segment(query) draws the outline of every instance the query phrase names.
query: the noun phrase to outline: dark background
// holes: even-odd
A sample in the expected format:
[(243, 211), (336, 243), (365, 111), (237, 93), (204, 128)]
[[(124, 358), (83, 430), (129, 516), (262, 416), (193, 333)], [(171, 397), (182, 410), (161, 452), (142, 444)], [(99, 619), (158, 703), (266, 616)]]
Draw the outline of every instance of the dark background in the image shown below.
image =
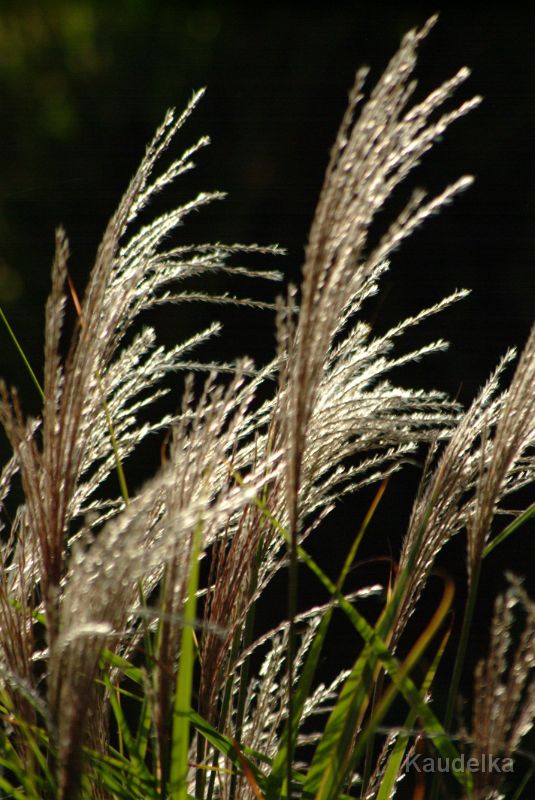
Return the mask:
[[(202, 189), (224, 189), (230, 197), (189, 220), (176, 241), (275, 242), (287, 249), (287, 256), (265, 264), (283, 269), (290, 280), (298, 281), (307, 234), (327, 159), (357, 66), (369, 64), (372, 84), (396, 49), (405, 30), (423, 23), (434, 9), (415, 4), (329, 3), (306, 6), (202, 2), (73, 0), (41, 3), (1, 0), (0, 11), (0, 301), (39, 376), (42, 362), (43, 314), (48, 288), (55, 225), (63, 223), (72, 243), (71, 274), (81, 293), (102, 232), (167, 106), (183, 107), (195, 89), (207, 85), (208, 94), (175, 145), (175, 156), (206, 132), (214, 143), (197, 157), (198, 169), (165, 193), (168, 205), (183, 202)], [(523, 346), (533, 318), (535, 235), (535, 15), (510, 4), (486, 4), (481, 12), (466, 5), (447, 7), (422, 49), (418, 73), (421, 95), (467, 64), (474, 70), (458, 99), (482, 93), (483, 105), (453, 127), (417, 171), (400, 197), (416, 184), (437, 192), (464, 172), (476, 174), (476, 185), (414, 235), (394, 257), (379, 299), (366, 311), (377, 332), (459, 287), (473, 289), (471, 297), (410, 335), (402, 346), (407, 349), (441, 335), (452, 342), (450, 351), (394, 376), (401, 384), (445, 389), (467, 404), (509, 345)], [(487, 564), (470, 657), (473, 662), (486, 640), (493, 595), (504, 585), (503, 568), (509, 566), (530, 580), (533, 563), (533, 523)], [(364, 555), (397, 554), (419, 473), (414, 469), (391, 483)], [(206, 357), (252, 354), (261, 363), (273, 354), (274, 336), (270, 314), (215, 312), (227, 324), (227, 337)], [(337, 567), (372, 496), (372, 491), (344, 504), (333, 516), (327, 538), (315, 542), (315, 554)], [(1, 374), (20, 387), (26, 409), (38, 412), (38, 398), (9, 340), (0, 332)], [(214, 314), (213, 310), (184, 308), (156, 319), (162, 340), (170, 342), (194, 330)], [(460, 602), (464, 589), (464, 541), (461, 537), (446, 548), (441, 562), (454, 574)], [(272, 299), (274, 288), (260, 284), (246, 287), (257, 297)], [(340, 632), (337, 647), (353, 656), (353, 645)], [(374, 579), (362, 569), (354, 574), (355, 585)]]
[[(175, 146), (175, 155), (206, 132), (214, 143), (197, 157), (198, 169), (167, 193), (168, 205), (186, 200), (201, 189), (224, 189), (230, 198), (189, 220), (182, 235), (186, 239), (279, 243), (289, 252), (277, 265), (298, 281), (304, 245), (326, 162), (357, 66), (371, 65), (371, 85), (396, 49), (405, 30), (424, 22), (430, 11), (406, 2), (395, 8), (373, 3), (320, 4), (305, 11), (292, 6), (265, 8), (263, 4), (75, 0), (40, 3), (0, 2), (0, 301), (39, 365), (44, 300), (47, 296), (54, 227), (62, 222), (71, 238), (71, 269), (81, 292), (101, 233), (136, 167), (148, 141), (169, 106), (183, 107), (195, 88), (208, 86), (204, 101)], [(469, 401), (508, 344), (522, 346), (531, 323), (533, 299), (534, 224), (535, 16), (506, 6), (487, 4), (483, 15), (460, 8), (447, 9), (422, 48), (418, 74), (422, 94), (468, 63), (474, 73), (457, 97), (484, 94), (484, 105), (453, 127), (415, 175), (414, 183), (438, 190), (464, 172), (476, 174), (476, 186), (414, 236), (395, 257), (378, 307), (370, 312), (378, 329), (463, 285), (473, 290), (472, 297), (426, 327), (426, 336), (446, 335), (453, 341), (450, 354), (421, 366), (422, 376)], [(271, 324), (263, 316), (254, 331), (248, 329), (247, 344), (265, 359), (272, 351)], [(6, 346), (2, 356), (3, 370), (26, 390), (29, 385), (17, 355)], [(242, 351), (244, 326), (228, 332)], [(254, 293), (271, 292), (260, 284)], [(173, 324), (182, 324), (183, 310)]]

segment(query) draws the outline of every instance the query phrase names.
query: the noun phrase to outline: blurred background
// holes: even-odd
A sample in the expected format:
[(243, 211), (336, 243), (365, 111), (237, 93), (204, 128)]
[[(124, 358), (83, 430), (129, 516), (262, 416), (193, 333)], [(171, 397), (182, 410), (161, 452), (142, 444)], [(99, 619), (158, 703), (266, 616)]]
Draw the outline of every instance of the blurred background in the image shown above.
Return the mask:
[[(71, 242), (71, 275), (81, 295), (99, 240), (153, 133), (169, 106), (183, 107), (195, 89), (207, 85), (207, 95), (173, 147), (175, 156), (206, 132), (213, 144), (197, 156), (198, 168), (164, 195), (157, 208), (185, 202), (200, 190), (223, 189), (229, 197), (187, 221), (176, 242), (205, 241), (279, 243), (288, 255), (254, 262), (282, 269), (289, 280), (298, 281), (306, 239), (328, 156), (357, 66), (369, 64), (371, 85), (395, 51), (404, 32), (424, 22), (429, 13), (410, 1), (391, 6), (369, 2), (311, 4), (304, 10), (292, 5), (172, 0), (0, 0), (0, 302), (39, 376), (42, 362), (44, 304), (48, 291), (55, 225), (64, 224)], [(467, 404), (509, 345), (523, 346), (533, 319), (535, 244), (535, 12), (489, 2), (481, 15), (461, 4), (448, 6), (421, 51), (418, 98), (467, 64), (474, 72), (457, 99), (483, 94), (483, 105), (452, 128), (393, 201), (402, 202), (416, 184), (437, 192), (466, 171), (478, 178), (472, 188), (410, 239), (394, 257), (380, 297), (365, 310), (377, 332), (459, 287), (471, 288), (472, 296), (411, 334), (401, 346), (407, 349), (440, 336), (451, 340), (451, 351), (393, 376), (403, 384), (444, 389)], [(208, 358), (250, 353), (261, 364), (274, 353), (273, 320), (269, 313), (217, 311), (214, 315), (225, 322), (227, 333)], [(419, 473), (413, 469), (406, 477), (392, 482), (378, 517), (370, 554), (397, 552)], [(317, 542), (317, 554), (339, 563), (374, 492), (357, 501), (346, 501), (330, 521), (341, 545)], [(38, 397), (3, 327), (0, 331), (1, 372), (7, 382), (19, 385), (26, 410), (38, 412)], [(171, 342), (197, 329), (214, 314), (213, 309), (182, 307), (156, 319), (161, 339)], [(509, 565), (526, 576), (533, 561), (533, 525), (510, 544)], [(462, 599), (464, 581), (464, 542), (461, 538), (447, 547), (443, 561), (454, 573)], [(481, 612), (488, 613), (496, 587), (503, 586), (501, 555), (488, 565)], [(260, 283), (246, 287), (256, 297), (271, 300), (279, 289)], [(486, 639), (487, 624), (473, 634)]]

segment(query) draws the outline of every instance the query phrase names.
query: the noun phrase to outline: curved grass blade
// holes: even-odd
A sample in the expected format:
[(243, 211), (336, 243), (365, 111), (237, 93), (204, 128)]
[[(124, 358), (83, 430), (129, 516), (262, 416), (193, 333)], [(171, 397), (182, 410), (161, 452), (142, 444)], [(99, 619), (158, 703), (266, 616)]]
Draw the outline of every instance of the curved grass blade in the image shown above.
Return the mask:
[[(412, 648), (401, 666), (401, 674), (405, 676), (409, 674), (420, 659), (443, 622), (445, 617), (450, 610), (454, 594), (454, 588), (453, 581), (446, 575), (446, 581), (442, 598), (432, 618)], [(365, 728), (359, 736), (359, 740), (350, 757), (350, 770), (354, 772), (368, 740), (374, 734), (377, 727), (387, 712), (399, 691), (395, 684), (391, 684), (379, 702)], [(438, 655), (441, 656), (449, 635), (448, 630), (439, 648)], [(428, 689), (427, 676), (420, 690), (423, 698), (426, 694)], [(406, 728), (410, 728), (415, 723), (411, 722)], [(412, 716), (416, 717), (413, 711)], [(436, 671), (436, 667), (432, 674)]]
[[(343, 715), (344, 711), (354, 719), (359, 706), (366, 701), (366, 682), (369, 684), (374, 669), (381, 662), (395, 685), (415, 712), (422, 720), (426, 731), (432, 738), (434, 745), (442, 756), (451, 760), (458, 757), (458, 752), (439, 721), (411, 679), (402, 673), (402, 668), (397, 660), (391, 653), (383, 637), (389, 631), (384, 622), (392, 619), (389, 606), (396, 600), (397, 590), (375, 628), (372, 628), (362, 615), (347, 602), (340, 594), (337, 599), (358, 632), (364, 638), (366, 645), (340, 695), (341, 704), (337, 709), (336, 717), (330, 729), (328, 724), (324, 735), (318, 747), (305, 782), (305, 789), (316, 793), (317, 800), (332, 796), (328, 790), (335, 782), (336, 770), (340, 769), (340, 758), (332, 759), (337, 750), (333, 743), (339, 741), (349, 742), (346, 723)], [(455, 775), (460, 784), (470, 790), (472, 783), (470, 774), (456, 771)], [(320, 568), (314, 564), (315, 573), (321, 572)], [(329, 741), (325, 741), (326, 734)]]
[[(296, 692), (294, 696), (294, 714), (291, 726), (287, 723), (281, 739), (281, 745), (273, 763), (272, 770), (267, 782), (268, 792), (285, 791), (284, 772), (288, 757), (288, 737), (291, 730), (291, 739), (294, 749), (297, 738), (299, 725), (305, 703), (309, 695), (312, 682), (316, 670), (335, 606), (334, 601), (324, 614), (315, 637), (308, 652)], [(351, 548), (347, 555), (336, 584), (336, 591), (341, 592), (344, 582), (356, 556), (359, 546), (386, 489), (388, 482), (388, 477), (381, 484), (359, 529)]]
[(251, 769), (247, 760), (242, 753), (237, 741), (232, 740), (242, 771), (250, 787), (252, 792), (257, 800), (265, 800), (265, 797), (260, 788), (253, 772)]
[[(372, 628), (367, 621), (346, 599), (337, 589), (335, 585), (308, 554), (302, 546), (298, 546), (298, 555), (337, 602), (357, 631), (367, 643), (354, 669), (362, 677), (366, 671), (371, 672), (380, 660), (387, 672), (413, 710), (421, 718), (426, 731), (432, 739), (434, 745), (442, 757), (452, 760), (458, 757), (458, 752), (444, 728), (409, 677), (401, 675), (398, 661), (391, 653), (383, 638), (388, 635), (403, 595), (412, 566), (412, 562), (427, 524), (427, 517), (423, 520), (420, 535), (415, 542), (412, 556), (409, 560), (405, 569), (398, 578), (395, 590), (376, 626)], [(313, 778), (308, 776), (303, 787), (305, 791), (314, 792), (319, 788), (325, 769), (333, 769), (328, 765), (322, 764), (321, 770), (316, 768)], [(289, 534), (268, 510), (258, 497), (255, 502), (285, 540), (289, 541)], [(455, 771), (454, 776), (465, 789), (471, 791), (473, 783), (470, 773)]]
[[(397, 738), (390, 756), (386, 765), (383, 777), (380, 784), (376, 800), (390, 800), (397, 779), (410, 737), (405, 733), (401, 733)], [(445, 632), (433, 661), (425, 676), (421, 689), (422, 695), (426, 695), (434, 679), (437, 670), (451, 633), (451, 627)], [(403, 727), (404, 731), (411, 731), (416, 721), (416, 714), (411, 710), (408, 715)]]

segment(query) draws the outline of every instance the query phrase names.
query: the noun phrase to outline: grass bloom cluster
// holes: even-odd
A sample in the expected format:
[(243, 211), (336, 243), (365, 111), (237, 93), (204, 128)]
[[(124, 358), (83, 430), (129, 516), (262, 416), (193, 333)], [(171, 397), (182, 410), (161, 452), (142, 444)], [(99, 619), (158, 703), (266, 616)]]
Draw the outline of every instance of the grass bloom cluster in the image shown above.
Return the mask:
[[(414, 777), (406, 767), (426, 750), (451, 765), (505, 756), (520, 767), (513, 775), (454, 767), (441, 777), (417, 774), (414, 791), (437, 797), (495, 798), (520, 791), (535, 763), (520, 752), (535, 717), (535, 608), (517, 578), (496, 602), (488, 657), (477, 666), (471, 730), (461, 734), (453, 714), (484, 559), (534, 514), (533, 505), (515, 513), (500, 534), (494, 522), (511, 492), (533, 485), (535, 470), (535, 327), (519, 359), (509, 388), (502, 385), (503, 372), (516, 353), (509, 351), (466, 412), (441, 392), (402, 388), (389, 378), (393, 368), (446, 349), (442, 338), (408, 354), (394, 349), (405, 331), (465, 296), (461, 289), (379, 336), (361, 318), (362, 305), (377, 292), (393, 251), (421, 224), (472, 182), (464, 176), (431, 199), (416, 190), (395, 220), (374, 238), (384, 204), (449, 125), (479, 104), (478, 96), (449, 111), (442, 107), (469, 74), (464, 68), (420, 102), (412, 102), (417, 47), (435, 20), (421, 30), (409, 32), (367, 100), (363, 99), (365, 72), (359, 70), (332, 153), (306, 248), (301, 287), (289, 287), (274, 307), (277, 350), (270, 364), (204, 362), (193, 353), (220, 331), (216, 323), (169, 350), (157, 345), (154, 330), (133, 325), (144, 311), (166, 303), (211, 302), (266, 307), (242, 294), (213, 296), (202, 290), (202, 277), (220, 271), (244, 278), (282, 279), (278, 272), (231, 266), (239, 253), (278, 254), (278, 247), (173, 244), (172, 233), (189, 215), (222, 195), (206, 193), (150, 221), (146, 209), (153, 197), (191, 168), (205, 137), (161, 171), (161, 158), (201, 98), (196, 93), (183, 115), (166, 114), (104, 235), (82, 299), (69, 278), (67, 236), (58, 229), (46, 318), (41, 415), (27, 419), (16, 392), (1, 385), (0, 419), (13, 452), (0, 474), (0, 796), (20, 800), (57, 799), (338, 800), (400, 797)], [(427, 459), (399, 558), (388, 585), (348, 593), (345, 581), (390, 475), (424, 447)], [(413, 643), (402, 638), (443, 545), (463, 531), (467, 542), (468, 598), (448, 704), (443, 710), (432, 703), (433, 683), (450, 635), (451, 580), (444, 580), (443, 597)], [(377, 493), (338, 575), (332, 579), (307, 551), (308, 538), (322, 535), (322, 523), (341, 496), (373, 484)], [(334, 614), (345, 616), (354, 630), (357, 660), (325, 686), (316, 676)], [(147, 436), (163, 437), (161, 467), (134, 495), (128, 491), (128, 458)], [(287, 575), (288, 613), (273, 630), (261, 630), (254, 611), (281, 571)], [(166, 390), (166, 377), (179, 370), (188, 373), (175, 413), (150, 421), (150, 410)], [(314, 572), (324, 600), (303, 612), (298, 603), (298, 567)], [(369, 620), (360, 601), (371, 594), (382, 598), (380, 614)], [(72, 333), (64, 324), (67, 303), (77, 312)], [(515, 607), (521, 608), (520, 634), (512, 624)]]

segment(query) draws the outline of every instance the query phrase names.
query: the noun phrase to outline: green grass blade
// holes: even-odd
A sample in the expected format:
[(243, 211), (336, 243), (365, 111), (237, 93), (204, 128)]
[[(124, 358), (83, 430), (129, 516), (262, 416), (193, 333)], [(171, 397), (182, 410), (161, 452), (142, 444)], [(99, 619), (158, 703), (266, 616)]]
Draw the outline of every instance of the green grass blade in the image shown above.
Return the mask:
[[(405, 699), (421, 719), (427, 732), (441, 756), (452, 760), (458, 757), (458, 752), (439, 721), (431, 709), (425, 702), (416, 686), (410, 678), (400, 674), (400, 666), (383, 639), (388, 634), (403, 596), (418, 548), (432, 507), (431, 502), (427, 515), (423, 522), (416, 542), (405, 569), (398, 578), (396, 588), (375, 629), (371, 627), (364, 617), (355, 609), (337, 589), (335, 585), (301, 546), (298, 547), (298, 555), (337, 601), (339, 606), (346, 614), (352, 624), (368, 645), (361, 657), (375, 665), (380, 660), (394, 683), (398, 686)], [(255, 502), (285, 540), (289, 542), (289, 534), (275, 517), (270, 512), (258, 497)], [(454, 772), (455, 776), (460, 784), (469, 790), (473, 787), (470, 774), (462, 772)], [(315, 774), (321, 780), (325, 770), (330, 769), (328, 760)], [(355, 667), (364, 676), (364, 666), (358, 662)], [(237, 481), (242, 480), (238, 474)]]
[(38, 391), (43, 403), (45, 399), (44, 392), (22, 348), (1, 307), (0, 308), (0, 318), (3, 322), (18, 352), (21, 357), (32, 380)]
[(34, 770), (30, 769), (22, 762), (20, 757), (7, 736), (3, 732), (0, 753), (0, 766), (5, 768), (17, 778), (25, 792), (24, 796), (25, 800), (29, 798), (39, 798), (41, 794), (37, 787), (37, 777)]
[[(8, 793), (8, 797), (13, 798), (13, 800), (31, 800), (32, 796), (27, 793), (14, 786), (4, 777), (0, 774), (0, 789)], [(34, 795), (35, 800), (38, 800), (37, 796)]]
[[(397, 689), (402, 694), (413, 710), (422, 720), (426, 731), (440, 755), (451, 760), (458, 757), (458, 752), (436, 717), (411, 679), (403, 674), (402, 668), (391, 654), (383, 641), (365, 620), (360, 620), (358, 624), (359, 631), (369, 644), (357, 662), (341, 693), (341, 702), (336, 707), (326, 727), (324, 737), (320, 742), (314, 756), (304, 788), (314, 794), (317, 799), (335, 797), (339, 776), (337, 770), (344, 764), (343, 755), (343, 746), (347, 744), (351, 719), (344, 719), (344, 707), (353, 713), (359, 701), (365, 698), (365, 687), (358, 683), (366, 678), (366, 669), (370, 673), (380, 659)], [(471, 775), (458, 772), (455, 775), (460, 784), (469, 789), (471, 788)]]
[(140, 758), (144, 760), (146, 756), (148, 745), (150, 739), (154, 716), (153, 708), (146, 696), (143, 700), (136, 736), (136, 748)]
[(483, 556), (484, 558), (490, 554), (494, 549), (504, 541), (513, 533), (535, 515), (535, 503), (533, 503), (513, 520), (505, 529), (487, 544), (483, 551)]
[[(401, 666), (391, 653), (381, 634), (388, 633), (388, 624), (392, 617), (388, 606), (374, 630), (365, 619), (343, 596), (339, 595), (337, 599), (341, 607), (367, 644), (348, 679), (352, 683), (344, 695), (344, 703), (350, 709), (354, 708), (349, 704), (349, 689), (353, 687), (357, 695), (354, 702), (363, 698), (362, 690), (357, 688), (357, 677), (366, 678), (366, 669), (371, 672), (380, 660), (391, 679), (408, 703), (422, 720), (428, 734), (432, 737), (433, 743), (440, 755), (451, 760), (458, 757), (458, 753), (443, 727), (423, 698), (411, 678), (403, 675)], [(340, 708), (330, 730), (327, 722), (326, 733), (331, 738), (330, 749), (320, 741), (304, 786), (308, 790), (318, 792), (316, 798), (331, 797), (330, 789), (335, 783), (334, 763), (330, 760), (333, 756), (333, 741), (345, 741), (345, 735), (341, 738), (339, 726), (345, 731), (345, 727)], [(460, 784), (470, 789), (472, 783), (470, 774), (458, 772), (456, 776)], [(322, 570), (314, 564), (316, 574)], [(340, 763), (340, 754), (333, 760)], [(330, 585), (329, 579), (324, 575), (324, 580)], [(313, 561), (307, 555), (307, 562)], [(331, 592), (336, 588), (331, 586)]]
[(114, 715), (121, 741), (124, 745), (128, 755), (128, 759), (132, 767), (132, 771), (148, 783), (154, 780), (146, 765), (145, 765), (143, 756), (139, 752), (137, 739), (132, 734), (120, 703), (116, 688), (112, 684), (108, 677), (104, 676), (104, 682), (109, 694), (109, 700), (112, 711)]
[[(368, 645), (364, 658), (370, 661), (370, 668), (374, 667), (379, 658), (394, 683), (398, 686), (405, 699), (422, 719), (427, 732), (433, 739), (433, 744), (442, 756), (451, 760), (458, 757), (458, 752), (439, 721), (421, 696), (419, 691), (409, 677), (403, 677), (400, 673), (400, 667), (382, 637), (387, 635), (395, 615), (395, 611), (401, 599), (403, 590), (403, 582), (400, 577), (399, 584), (389, 604), (383, 613), (375, 629), (371, 627), (364, 617), (337, 591), (335, 586), (308, 554), (300, 547), (298, 553), (309, 567), (320, 579), (326, 588), (333, 594), (355, 628)], [(463, 773), (455, 773), (460, 783), (467, 788), (472, 787), (471, 775)], [(321, 768), (322, 777), (325, 769), (330, 769), (329, 764), (323, 764)], [(358, 668), (364, 676), (364, 666), (360, 663)]]
[[(294, 697), (294, 715), (292, 719), (291, 736), (295, 743), (304, 704), (309, 694), (309, 690), (312, 682), (323, 646), (334, 608), (330, 607), (325, 613), (312, 643), (305, 662), (299, 684)], [(284, 792), (286, 788), (286, 766), (288, 758), (288, 734), (291, 728), (288, 723), (281, 738), (281, 745), (273, 762), (272, 769), (267, 784), (267, 793), (269, 797), (276, 796), (277, 792)]]
[[(382, 662), (391, 679), (399, 688), (405, 699), (422, 720), (425, 728), (441, 756), (452, 760), (458, 757), (458, 752), (439, 721), (429, 706), (425, 702), (416, 686), (410, 678), (400, 673), (400, 666), (383, 639), (388, 634), (404, 592), (421, 537), (425, 530), (427, 520), (425, 518), (412, 555), (403, 573), (399, 576), (395, 590), (375, 629), (371, 627), (364, 617), (353, 607), (337, 589), (335, 585), (301, 546), (298, 547), (298, 555), (337, 601), (339, 605), (368, 646), (363, 652), (362, 657), (365, 663), (358, 661), (354, 668), (362, 677), (365, 673), (365, 664), (370, 660), (370, 668), (374, 669), (378, 661)], [(304, 788), (313, 792), (318, 789), (326, 770), (331, 770), (328, 760), (322, 759), (322, 767), (314, 770), (314, 779), (310, 778), (308, 787), (306, 779)], [(254, 501), (282, 536), (288, 541), (290, 535), (258, 498)], [(468, 773), (456, 772), (455, 776), (461, 785), (470, 790), (472, 786), (472, 779)]]
[[(376, 800), (390, 800), (395, 786), (410, 737), (410, 733), (401, 733), (396, 740), (384, 771), (383, 777), (380, 784)], [(421, 688), (421, 692), (423, 696), (427, 693), (433, 681), (451, 632), (449, 628), (443, 637), (433, 661), (429, 669), (426, 674)], [(416, 719), (416, 715), (412, 709), (409, 713), (403, 726), (405, 731), (411, 731), (415, 725)]]
[[(37, 797), (45, 793), (45, 789), (55, 791), (56, 784), (47, 760), (46, 753), (51, 753), (51, 748), (46, 729), (34, 724), (30, 724), (19, 716), (7, 691), (3, 690), (0, 693), (0, 722), (7, 720), (10, 727), (16, 729), (20, 737), (26, 743), (28, 750), (32, 753), (34, 761), (31, 768), (27, 768), (30, 761), (23, 762), (20, 755), (14, 747), (9, 737), (4, 730), (0, 728), (0, 763), (16, 776), (29, 795)], [(32, 691), (24, 691), (25, 687), (18, 685), (24, 697), (28, 699), (36, 710), (43, 712), (42, 703)]]
[(319, 798), (331, 797), (345, 781), (348, 771), (348, 755), (357, 725), (361, 717), (362, 711), (368, 704), (376, 666), (378, 659), (372, 648), (365, 647), (344, 684), (334, 708), (327, 722), (321, 739), (318, 744), (305, 780), (304, 787), (305, 791)]
[[(241, 771), (240, 758), (234, 743), (229, 738), (222, 734), (212, 726), (200, 715), (191, 709), (189, 716), (192, 725), (216, 750), (222, 754), (235, 766), (238, 771)], [(248, 757), (253, 756), (255, 760), (269, 762), (263, 755), (245, 747), (241, 752), (242, 758), (246, 760), (247, 766), (259, 784), (263, 784), (265, 780), (257, 765)]]
[[(315, 637), (308, 652), (297, 689), (294, 698), (294, 715), (291, 728), (291, 738), (294, 747), (297, 739), (298, 729), (304, 706), (309, 694), (335, 606), (331, 605), (324, 614)], [(351, 548), (347, 555), (336, 585), (337, 592), (341, 591), (346, 578), (356, 556), (360, 543), (386, 488), (386, 479), (381, 485), (358, 531)], [(268, 793), (275, 793), (279, 790), (286, 788), (284, 784), (284, 772), (288, 757), (288, 738), (290, 727), (288, 722), (281, 738), (281, 745), (273, 763), (272, 770), (267, 783)]]
[[(25, 739), (42, 773), (44, 782), (53, 790), (55, 789), (55, 779), (50, 769), (49, 760), (46, 754), (51, 752), (50, 744), (44, 731), (38, 730), (28, 725), (20, 726), (23, 731)], [(36, 740), (36, 733), (39, 735), (44, 745), (45, 752), (44, 753)]]
[[(444, 585), (443, 595), (431, 619), (411, 648), (401, 666), (403, 676), (408, 675), (419, 661), (442, 625), (446, 616), (449, 612), (452, 604), (455, 592), (454, 582), (448, 574), (442, 574)], [(395, 684), (391, 684), (379, 701), (377, 706), (371, 708), (370, 718), (364, 731), (360, 734), (358, 742), (351, 756), (351, 770), (354, 771), (357, 767), (362, 750), (366, 749), (366, 756), (365, 767), (363, 771), (363, 785), (367, 785), (371, 773), (369, 768), (375, 743), (375, 729), (387, 712), (398, 693), (398, 689)], [(380, 686), (382, 691), (381, 675), (374, 691)], [(425, 684), (421, 691), (423, 697), (427, 691)]]
[[(111, 755), (98, 753), (86, 748), (86, 755), (91, 765), (93, 773), (98, 779), (98, 783), (110, 791), (114, 799), (121, 800), (156, 800), (161, 797), (153, 775), (148, 782), (133, 768), (130, 762), (119, 754), (115, 758)], [(86, 776), (90, 782), (90, 788), (95, 784), (95, 778)], [(88, 792), (87, 797), (93, 796)]]
[(190, 558), (190, 567), (180, 653), (177, 675), (176, 691), (174, 700), (171, 748), (170, 778), (168, 790), (170, 800), (187, 800), (187, 786), (188, 764), (191, 699), (194, 663), (194, 643), (193, 626), (196, 616), (196, 606), (199, 575), (199, 557), (202, 535), (202, 525), (199, 521), (193, 533)]
[(128, 660), (104, 647), (101, 657), (102, 662), (118, 669), (122, 672), (123, 675), (139, 685), (144, 686), (143, 674), (141, 669), (131, 664)]

